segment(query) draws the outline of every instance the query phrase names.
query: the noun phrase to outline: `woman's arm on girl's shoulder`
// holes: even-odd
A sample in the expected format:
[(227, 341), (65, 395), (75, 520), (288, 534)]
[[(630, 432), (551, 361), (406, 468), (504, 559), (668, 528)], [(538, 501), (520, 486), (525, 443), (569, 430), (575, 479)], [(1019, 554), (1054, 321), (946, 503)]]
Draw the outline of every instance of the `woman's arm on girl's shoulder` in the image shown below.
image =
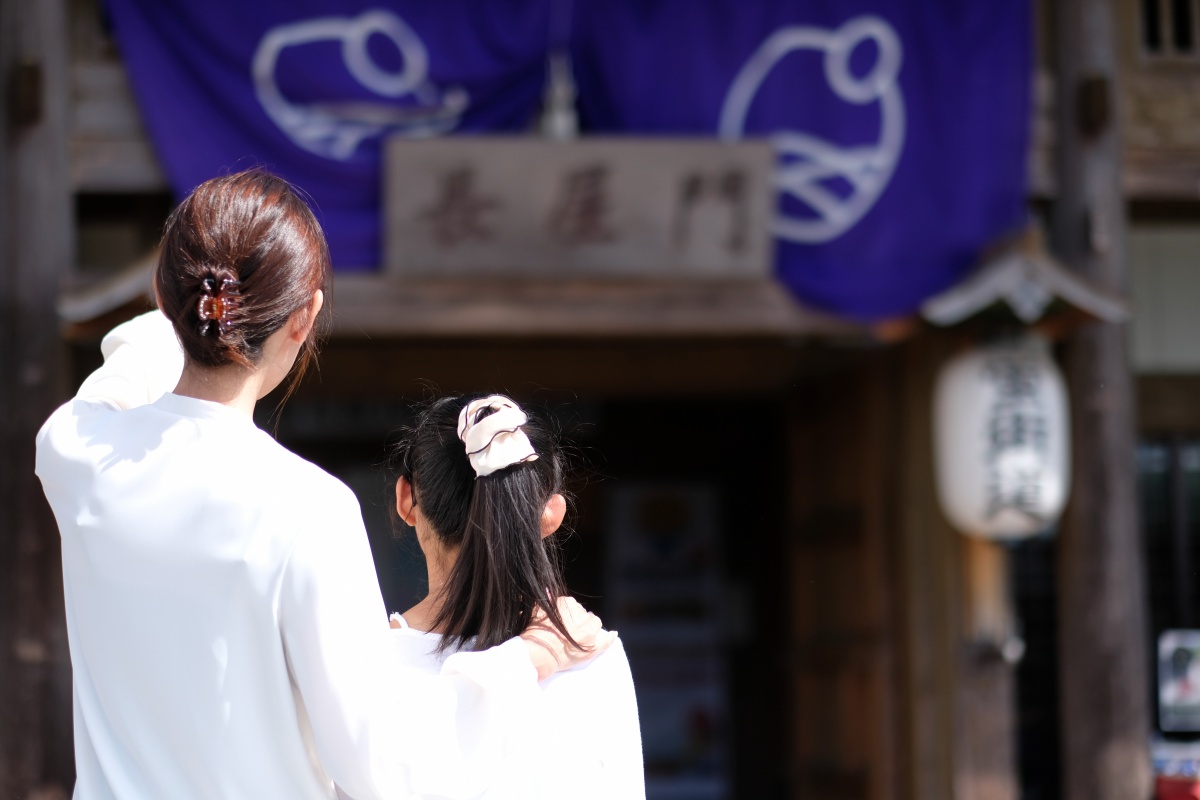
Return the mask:
[(176, 386), (182, 373), (184, 362), (183, 352), (170, 321), (159, 310), (153, 310), (117, 326), (104, 337), (101, 344), (104, 363), (84, 381), (76, 395), (77, 399), (101, 402), (112, 407), (123, 410), (153, 402)]
[(636, 697), (629, 662), (622, 644), (617, 641), (596, 667), (603, 667), (603, 696), (608, 699), (602, 712), (607, 716), (601, 724), (604, 732), (603, 758), (606, 773), (611, 779), (611, 798), (623, 800), (645, 800), (644, 762)]
[(409, 796), (405, 753), (400, 752), (402, 724), (419, 724), (401, 717), (407, 712), (389, 674), (389, 653), (376, 629), (387, 623), (366, 535), (356, 501), (348, 489), (331, 479), (326, 487), (307, 480), (295, 488), (296, 501), (307, 509), (284, 569), (279, 592), (279, 625), (289, 669), (310, 721), (318, 757), (327, 774), (348, 795), (359, 800)]
[(357, 501), (347, 488), (339, 486), (335, 492), (306, 491), (301, 494), (311, 514), (287, 564), (280, 594), (280, 626), (290, 669), (311, 720), (318, 755), (326, 771), (346, 795), (361, 800), (423, 796), (465, 798), (478, 796), (502, 773), (506, 762), (527, 748), (538, 718), (540, 689), (524, 643), (517, 638), (485, 652), (452, 655), (438, 675), (402, 662), (390, 631)]
[(566, 628), (576, 643), (582, 646), (582, 650), (569, 645), (549, 622), (545, 612), (536, 608), (533, 621), (519, 637), (525, 643), (530, 660), (537, 671), (539, 680), (545, 680), (555, 673), (590, 661), (609, 648), (616, 640), (616, 633), (604, 630), (601, 620), (594, 614), (587, 611), (574, 597), (562, 596), (556, 599), (557, 609)]
[(622, 643), (618, 640), (606, 652), (584, 668), (564, 673), (544, 684), (544, 700), (547, 711), (548, 729), (556, 733), (546, 771), (540, 778), (540, 798), (557, 798), (562, 785), (578, 785), (574, 795), (582, 800), (645, 800), (645, 784), (639, 718), (631, 671)]

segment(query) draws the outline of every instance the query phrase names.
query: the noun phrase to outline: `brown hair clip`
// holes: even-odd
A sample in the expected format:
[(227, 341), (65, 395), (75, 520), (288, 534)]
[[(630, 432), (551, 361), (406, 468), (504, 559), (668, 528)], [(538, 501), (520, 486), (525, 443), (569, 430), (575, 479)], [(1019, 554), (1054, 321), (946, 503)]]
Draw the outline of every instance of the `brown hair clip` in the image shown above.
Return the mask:
[(200, 335), (207, 335), (215, 322), (218, 333), (228, 331), (233, 321), (233, 314), (241, 306), (240, 289), (240, 281), (228, 278), (221, 279), (219, 285), (215, 277), (207, 277), (201, 283), (202, 296), (198, 304), (198, 314), (201, 321)]

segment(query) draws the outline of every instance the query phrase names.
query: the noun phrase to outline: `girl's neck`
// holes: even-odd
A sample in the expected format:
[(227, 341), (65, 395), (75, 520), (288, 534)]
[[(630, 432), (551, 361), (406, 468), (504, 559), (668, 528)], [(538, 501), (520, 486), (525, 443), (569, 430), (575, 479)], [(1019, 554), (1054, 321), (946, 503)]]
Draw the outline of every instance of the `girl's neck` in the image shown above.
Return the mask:
[(425, 598), (403, 614), (406, 621), (410, 626), (418, 630), (435, 633), (444, 633), (445, 631), (436, 629), (435, 623), (444, 603), (444, 590), (455, 562), (455, 553), (439, 549), (433, 553), (430, 548), (422, 546), (426, 559), (429, 591)]

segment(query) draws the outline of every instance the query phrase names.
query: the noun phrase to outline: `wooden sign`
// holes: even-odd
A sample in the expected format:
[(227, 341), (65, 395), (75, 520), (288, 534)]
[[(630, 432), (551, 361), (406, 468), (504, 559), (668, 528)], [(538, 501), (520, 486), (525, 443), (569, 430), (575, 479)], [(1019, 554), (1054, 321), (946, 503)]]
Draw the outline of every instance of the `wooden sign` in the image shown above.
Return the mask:
[(531, 138), (454, 138), (431, 140), (392, 139), (387, 143), (384, 196), (386, 272), (401, 277), (470, 276), (560, 278), (600, 277), (695, 278), (760, 278), (770, 276), (771, 246), (768, 228), (775, 200), (770, 181), (774, 154), (766, 142), (654, 139), (589, 139), (563, 143)]

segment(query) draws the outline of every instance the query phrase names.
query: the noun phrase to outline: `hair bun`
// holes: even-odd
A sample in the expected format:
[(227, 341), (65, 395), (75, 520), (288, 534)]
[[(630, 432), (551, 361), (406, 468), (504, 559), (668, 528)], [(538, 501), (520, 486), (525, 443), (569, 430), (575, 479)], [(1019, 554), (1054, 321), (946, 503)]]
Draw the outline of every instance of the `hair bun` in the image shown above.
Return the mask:
[[(322, 231), (310, 208), (285, 181), (259, 169), (205, 180), (175, 208), (165, 225), (154, 283), (162, 309), (172, 321), (189, 363), (205, 367), (233, 365), (251, 369), (260, 363), (267, 339), (286, 325), (296, 312), (305, 311), (305, 321), (317, 292), (328, 287), (332, 276), (329, 255)], [(288, 384), (293, 387), (315, 351), (315, 333), (308, 333)], [(322, 312), (318, 318), (327, 320), (328, 312)]]

